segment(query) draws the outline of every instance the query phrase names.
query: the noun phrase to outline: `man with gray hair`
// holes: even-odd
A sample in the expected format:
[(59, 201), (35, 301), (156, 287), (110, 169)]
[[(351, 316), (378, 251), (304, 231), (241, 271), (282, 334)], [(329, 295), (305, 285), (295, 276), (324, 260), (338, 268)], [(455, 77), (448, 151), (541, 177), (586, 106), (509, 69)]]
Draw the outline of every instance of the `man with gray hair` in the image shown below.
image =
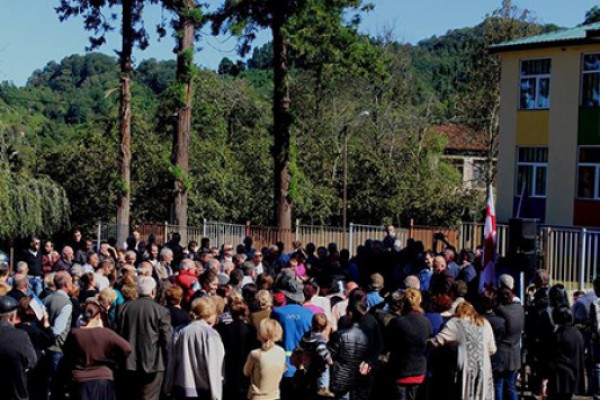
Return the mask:
[(15, 272), (19, 274), (23, 274), (27, 276), (29, 272), (29, 268), (27, 263), (23, 261), (21, 261), (17, 263), (15, 270)]
[(156, 281), (150, 277), (143, 276), (138, 279), (137, 285), (138, 289), (138, 293), (140, 297), (145, 297), (154, 298), (156, 293)]
[(13, 278), (13, 285), (12, 290), (7, 293), (7, 295), (13, 298), (18, 302), (23, 298), (28, 296), (29, 288), (29, 280), (26, 274), (20, 273), (16, 273)]
[(138, 280), (138, 299), (125, 303), (118, 312), (116, 320), (116, 330), (123, 338), (129, 342), (134, 350), (128, 357), (125, 362), (124, 381), (128, 383), (124, 389), (124, 398), (151, 400), (159, 400), (166, 363), (165, 356), (172, 333), (170, 311), (153, 300), (156, 293), (156, 282), (152, 277), (140, 276)]
[(216, 271), (217, 272), (221, 272), (221, 263), (219, 260), (215, 259), (212, 259), (207, 262), (206, 267), (207, 270), (212, 269)]
[(53, 271), (70, 271), (73, 264), (74, 257), (74, 253), (73, 249), (69, 246), (65, 246), (62, 250), (61, 255), (61, 259), (53, 265)]
[(0, 386), (2, 389), (2, 398), (13, 399), (25, 399), (29, 398), (27, 383), (27, 375), (26, 371), (35, 367), (38, 360), (36, 354), (35, 350), (27, 333), (25, 330), (14, 328), (17, 321), (17, 308), (19, 303), (10, 296), (0, 296), (0, 363), (3, 367), (3, 371), (0, 375)]
[(125, 253), (125, 262), (129, 264), (136, 265), (137, 265), (137, 254), (135, 251), (131, 250), (127, 250)]
[(155, 279), (156, 277), (159, 281), (163, 281), (169, 279), (169, 277), (173, 275), (173, 269), (171, 265), (173, 261), (174, 253), (170, 248), (165, 247), (160, 251), (159, 258), (159, 263), (154, 269)]
[(49, 295), (44, 300), (44, 304), (47, 310), (52, 331), (55, 338), (55, 343), (47, 349), (44, 359), (45, 373), (48, 374), (46, 382), (49, 384), (54, 398), (61, 392), (61, 388), (56, 383), (62, 380), (57, 378), (58, 367), (63, 355), (63, 349), (68, 335), (70, 331), (73, 306), (71, 302), (70, 297), (73, 287), (72, 277), (67, 271), (60, 271), (56, 273), (54, 280), (56, 290)]
[(410, 275), (405, 278), (403, 283), (405, 289), (411, 289), (420, 290), (420, 281), (418, 277), (414, 275)]
[[(21, 279), (23, 276), (28, 282), (26, 290), (24, 295), (29, 295), (32, 293), (31, 289), (33, 281), (33, 277), (29, 276), (29, 267), (27, 263), (23, 261), (17, 263), (15, 270), (15, 276), (9, 278), (9, 282), (10, 286), (14, 289), (16, 285), (15, 280), (16, 275), (20, 275)], [(18, 302), (23, 297), (15, 297)]]
[(137, 269), (137, 272), (138, 276), (143, 277), (152, 277), (152, 274), (153, 270), (151, 265), (149, 262), (143, 261), (145, 262), (140, 263)]

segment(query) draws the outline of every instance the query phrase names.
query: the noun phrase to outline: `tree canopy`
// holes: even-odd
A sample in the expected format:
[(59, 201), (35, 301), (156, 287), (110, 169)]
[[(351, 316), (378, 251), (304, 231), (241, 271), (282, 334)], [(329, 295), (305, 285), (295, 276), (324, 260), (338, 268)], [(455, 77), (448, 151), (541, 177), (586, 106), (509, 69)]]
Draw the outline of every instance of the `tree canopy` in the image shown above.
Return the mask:
[[(486, 116), (477, 114), (476, 104), (465, 101), (477, 86), (484, 87), (497, 70), (477, 61), (491, 39), (485, 33), (498, 22), (492, 15), (478, 26), (456, 30), (410, 45), (360, 35), (351, 23), (338, 36), (352, 35), (360, 53), (373, 54), (376, 64), (358, 66), (342, 55), (320, 53), (317, 43), (291, 42), (288, 51), (290, 97), (293, 101), (290, 155), (294, 158), (294, 217), (306, 222), (339, 225), (342, 219), (343, 131), (348, 133), (349, 220), (358, 223), (407, 222), (410, 217), (420, 224), (450, 224), (463, 217), (480, 218), (482, 195), (463, 188), (460, 175), (444, 157), (445, 141), (431, 128), (440, 123), (461, 122), (478, 129)], [(38, 187), (33, 193), (52, 193), (58, 202), (39, 206), (50, 207), (31, 214), (21, 231), (0, 230), (0, 236), (64, 229), (69, 218), (74, 226), (91, 226), (99, 220), (114, 221), (116, 211), (118, 134), (118, 103), (119, 67), (116, 59), (96, 52), (51, 62), (34, 72), (24, 87), (0, 82), (0, 121), (5, 132), (21, 132), (4, 136), (4, 142), (18, 150), (19, 173), (3, 164), (0, 208), (39, 203), (33, 198), (19, 200), (17, 187)], [(200, 70), (194, 75), (189, 154), (189, 225), (195, 225), (205, 218), (265, 224), (272, 222), (272, 126), (273, 56), (271, 44), (254, 48), (244, 61), (223, 60), (218, 71)], [(173, 194), (171, 166), (171, 141), (175, 127), (173, 97), (170, 89), (176, 81), (176, 62), (148, 59), (136, 65), (132, 75), (132, 132), (131, 199), (132, 223), (169, 221)], [(557, 28), (521, 20), (523, 35)], [(366, 109), (370, 116), (356, 119)], [(42, 220), (49, 213), (51, 221)]]

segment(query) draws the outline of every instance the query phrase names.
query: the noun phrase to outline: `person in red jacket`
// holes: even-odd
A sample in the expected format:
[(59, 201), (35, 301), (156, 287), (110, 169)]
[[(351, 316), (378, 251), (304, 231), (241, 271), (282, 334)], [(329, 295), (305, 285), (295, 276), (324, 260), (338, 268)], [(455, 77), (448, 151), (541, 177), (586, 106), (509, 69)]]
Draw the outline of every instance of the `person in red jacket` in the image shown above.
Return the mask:
[(44, 277), (49, 273), (53, 271), (54, 264), (61, 259), (60, 255), (54, 249), (54, 244), (49, 240), (44, 243), (44, 249), (42, 257), (42, 272)]
[(190, 259), (183, 259), (180, 265), (179, 275), (175, 276), (174, 283), (180, 286), (183, 290), (184, 294), (183, 293), (184, 304), (189, 304), (191, 299), (198, 287), (198, 282), (197, 269), (196, 265), (194, 261)]

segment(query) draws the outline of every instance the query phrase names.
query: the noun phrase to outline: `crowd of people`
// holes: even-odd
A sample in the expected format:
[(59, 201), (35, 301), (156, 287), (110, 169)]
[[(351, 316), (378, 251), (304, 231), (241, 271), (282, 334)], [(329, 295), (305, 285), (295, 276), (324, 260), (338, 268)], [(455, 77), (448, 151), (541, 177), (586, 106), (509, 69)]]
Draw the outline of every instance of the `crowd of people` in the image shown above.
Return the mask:
[(103, 242), (96, 246), (76, 230), (72, 242), (56, 251), (52, 242), (33, 237), (12, 271), (6, 263), (0, 264), (0, 385), (3, 399), (200, 399), (204, 400), (387, 399), (513, 400), (519, 398), (517, 387), (554, 399), (570, 399), (575, 393), (589, 393), (600, 399), (600, 279), (595, 280), (592, 293), (577, 292), (574, 302), (561, 284), (550, 286), (546, 270), (538, 270), (523, 299), (515, 292), (517, 272), (500, 274), (495, 285), (480, 287), (481, 249), (458, 251), (447, 242), (439, 254), (427, 249), (418, 241), (399, 242), (390, 226), (382, 240), (370, 240), (356, 249), (355, 256), (333, 244), (323, 247), (295, 242), (290, 250), (281, 243), (254, 249), (251, 237), (235, 247), (231, 243), (212, 248), (208, 239), (182, 246), (180, 234), (174, 232), (162, 247), (151, 237), (144, 243), (135, 230), (125, 243)]

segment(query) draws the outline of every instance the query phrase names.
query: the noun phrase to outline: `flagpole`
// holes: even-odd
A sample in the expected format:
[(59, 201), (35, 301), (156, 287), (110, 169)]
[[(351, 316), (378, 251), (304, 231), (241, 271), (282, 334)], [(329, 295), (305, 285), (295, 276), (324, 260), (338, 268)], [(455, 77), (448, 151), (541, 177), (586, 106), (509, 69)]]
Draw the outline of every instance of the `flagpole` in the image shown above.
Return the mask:
[(528, 185), (524, 184), (521, 192), (517, 209), (516, 218), (520, 218), (523, 201), (525, 194), (526, 186)]

